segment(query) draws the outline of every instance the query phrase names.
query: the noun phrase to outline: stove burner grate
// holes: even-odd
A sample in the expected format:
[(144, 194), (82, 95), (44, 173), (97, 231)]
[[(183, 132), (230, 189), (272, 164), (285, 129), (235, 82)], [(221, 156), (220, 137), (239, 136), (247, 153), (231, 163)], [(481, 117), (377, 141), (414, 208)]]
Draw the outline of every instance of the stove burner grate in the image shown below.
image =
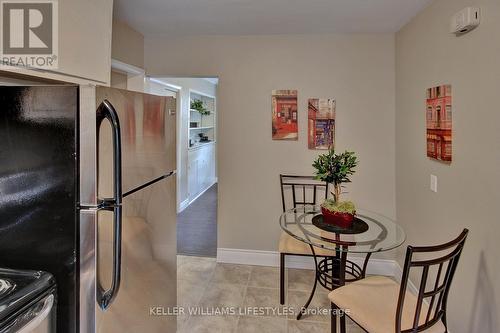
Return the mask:
[(11, 281), (6, 279), (0, 279), (0, 298), (8, 293), (15, 288), (15, 284)]

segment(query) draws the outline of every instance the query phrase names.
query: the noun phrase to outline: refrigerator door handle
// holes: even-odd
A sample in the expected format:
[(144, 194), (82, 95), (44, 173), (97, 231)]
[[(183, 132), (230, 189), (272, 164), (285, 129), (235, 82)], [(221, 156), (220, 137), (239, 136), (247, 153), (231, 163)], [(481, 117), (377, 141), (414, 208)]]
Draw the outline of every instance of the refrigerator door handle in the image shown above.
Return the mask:
[(103, 120), (106, 119), (110, 122), (112, 128), (113, 134), (113, 172), (114, 181), (113, 199), (103, 199), (100, 204), (104, 207), (109, 206), (121, 205), (122, 201), (122, 188), (121, 147), (121, 138), (119, 118), (118, 115), (113, 106), (108, 100), (104, 100), (99, 106), (96, 112), (97, 130), (97, 142), (99, 142), (99, 132), (100, 126)]
[(119, 290), (121, 278), (121, 260), (122, 226), (122, 179), (121, 156), (121, 139), (119, 119), (117, 113), (110, 101), (104, 100), (99, 106), (96, 112), (97, 138), (97, 142), (99, 142), (99, 130), (102, 122), (105, 118), (110, 122), (113, 134), (113, 183), (114, 187), (113, 194), (113, 198), (99, 200), (100, 209), (113, 211), (113, 265), (111, 285), (108, 290), (103, 288), (99, 279), (99, 268), (96, 279), (96, 293), (97, 301), (102, 310), (106, 310), (111, 305)]
[(154, 179), (146, 183), (128, 191), (123, 194), (123, 196), (124, 198), (134, 193), (143, 189), (171, 176), (175, 174), (176, 174), (176, 170), (172, 171), (170, 171), (170, 172)]
[(114, 300), (120, 288), (121, 276), (121, 232), (122, 227), (121, 223), (122, 217), (122, 206), (116, 206), (112, 208), (110, 207), (104, 209), (113, 211), (113, 265), (111, 285), (107, 291), (103, 288), (99, 279), (99, 260), (97, 260), (96, 295), (97, 302), (102, 310), (107, 310)]

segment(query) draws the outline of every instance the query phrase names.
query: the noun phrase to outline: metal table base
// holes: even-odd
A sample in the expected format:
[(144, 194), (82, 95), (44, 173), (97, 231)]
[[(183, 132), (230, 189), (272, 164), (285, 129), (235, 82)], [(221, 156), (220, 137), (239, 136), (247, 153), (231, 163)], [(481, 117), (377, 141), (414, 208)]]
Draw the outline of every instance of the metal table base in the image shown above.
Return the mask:
[[(297, 320), (300, 320), (305, 312), (308, 308), (314, 296), (318, 283), (326, 289), (331, 291), (339, 287), (344, 286), (346, 282), (352, 282), (364, 278), (366, 273), (366, 267), (371, 254), (370, 252), (366, 256), (362, 267), (350, 260), (347, 260), (347, 250), (339, 246), (336, 251), (335, 256), (327, 257), (320, 257), (315, 253), (314, 246), (310, 245), (315, 264), (315, 280), (310, 295), (308, 299), (297, 316)], [(332, 315), (340, 310), (331, 302), (331, 333), (337, 333), (337, 315)], [(346, 325), (345, 314), (340, 317), (340, 333), (346, 333)], [(347, 273), (350, 277), (346, 278)]]

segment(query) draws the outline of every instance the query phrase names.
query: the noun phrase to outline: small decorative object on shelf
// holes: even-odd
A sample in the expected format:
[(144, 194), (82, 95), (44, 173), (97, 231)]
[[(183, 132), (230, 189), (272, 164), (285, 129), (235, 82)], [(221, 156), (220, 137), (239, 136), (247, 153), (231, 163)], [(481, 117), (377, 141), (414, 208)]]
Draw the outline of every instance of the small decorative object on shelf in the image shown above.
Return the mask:
[(203, 101), (198, 99), (193, 99), (190, 104), (190, 108), (199, 112), (202, 116), (206, 116), (210, 115), (210, 111), (203, 105)]
[(313, 166), (316, 169), (315, 178), (319, 180), (327, 182), (333, 185), (333, 199), (327, 199), (321, 206), (324, 222), (333, 224), (343, 228), (349, 228), (352, 224), (355, 216), (356, 210), (354, 203), (350, 201), (341, 201), (340, 196), (343, 188), (342, 184), (350, 182), (350, 176), (356, 173), (354, 169), (358, 163), (357, 158), (354, 152), (345, 151), (344, 153), (336, 154), (334, 148), (330, 148), (329, 152), (321, 155), (314, 161)]
[(199, 133), (198, 135), (200, 138), (200, 142), (210, 142), (209, 138), (203, 133)]

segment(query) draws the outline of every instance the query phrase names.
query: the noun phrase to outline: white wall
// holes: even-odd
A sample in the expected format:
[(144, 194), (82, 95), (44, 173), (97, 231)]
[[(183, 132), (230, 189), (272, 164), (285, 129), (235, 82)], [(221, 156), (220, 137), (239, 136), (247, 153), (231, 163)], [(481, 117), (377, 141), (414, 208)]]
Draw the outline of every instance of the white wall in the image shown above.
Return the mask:
[(162, 77), (156, 77), (157, 80), (160, 80), (165, 83), (180, 87), (178, 96), (180, 97), (179, 109), (177, 113), (177, 145), (178, 159), (177, 163), (178, 167), (177, 174), (178, 179), (177, 188), (177, 206), (178, 212), (186, 204), (189, 199), (188, 190), (188, 180), (187, 176), (188, 162), (188, 127), (190, 103), (189, 94), (190, 89), (209, 95), (215, 96), (217, 92), (217, 85), (200, 78)]
[[(500, 90), (500, 2), (496, 0), (439, 0), (432, 4), (397, 34), (397, 68), (396, 158), (397, 182), (397, 218), (407, 232), (409, 244), (427, 244), (440, 243), (456, 237), (464, 227), (470, 228), (470, 233), (453, 284), (449, 300), (448, 322), (452, 333), (500, 333), (499, 321), (500, 313), (500, 259), (500, 230), (497, 206), (500, 201), (500, 114), (498, 106), (498, 98)], [(440, 84), (452, 84), (453, 111), (453, 162), (449, 166), (426, 158), (425, 89)], [(482, 23), (477, 29), (461, 37), (456, 37), (449, 33), (449, 20), (454, 13), (467, 6), (480, 6), (482, 11)], [(430, 173), (438, 176), (438, 192), (434, 193), (429, 190)]]
[[(320, 152), (307, 150), (307, 97), (331, 97), (337, 99), (337, 146), (339, 150), (352, 149), (358, 153), (360, 161), (358, 171), (349, 187), (350, 194), (360, 206), (395, 218), (395, 43), (393, 34), (352, 35), (283, 36), (228, 36), (163, 38), (159, 37), (145, 37), (145, 66), (148, 74), (159, 76), (219, 76), (217, 105), (218, 113), (218, 169), (219, 191), (218, 224), (218, 247), (263, 250), (276, 250), (280, 231), (278, 220), (281, 211), (278, 175), (282, 173), (311, 174), (313, 160)], [(272, 89), (299, 89), (299, 142), (271, 141), (271, 93)]]

